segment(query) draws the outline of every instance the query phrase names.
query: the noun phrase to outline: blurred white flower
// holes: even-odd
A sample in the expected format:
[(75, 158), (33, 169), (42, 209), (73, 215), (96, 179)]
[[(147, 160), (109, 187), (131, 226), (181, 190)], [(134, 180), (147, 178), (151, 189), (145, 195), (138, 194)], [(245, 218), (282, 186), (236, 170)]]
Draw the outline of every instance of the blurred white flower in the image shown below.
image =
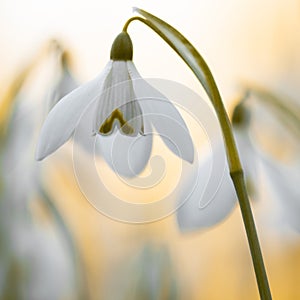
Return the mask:
[[(147, 243), (136, 251), (129, 255), (127, 259), (120, 263), (117, 270), (113, 269), (110, 269), (106, 276), (105, 293), (103, 298), (116, 300), (126, 299), (137, 300), (143, 299), (147, 300), (154, 299), (179, 299), (179, 292), (178, 277), (169, 250), (166, 245), (158, 245), (151, 243)], [(119, 289), (114, 289), (116, 285)]]
[[(237, 199), (234, 187), (231, 179), (227, 162), (225, 164), (225, 170), (219, 162), (225, 161), (226, 154), (223, 141), (220, 135), (218, 143), (213, 143), (216, 145), (215, 154), (208, 152), (206, 156), (203, 156), (199, 165), (199, 169), (187, 178), (184, 191), (186, 192), (191, 189), (188, 182), (193, 182), (192, 178), (198, 177), (197, 184), (191, 195), (177, 213), (177, 220), (181, 231), (188, 231), (210, 227), (224, 220), (232, 211), (236, 204)], [(233, 128), (245, 176), (246, 184), (252, 199), (256, 192), (252, 179), (257, 177), (256, 159), (254, 153), (247, 130), (244, 129), (248, 127), (250, 120), (250, 116), (246, 110), (241, 106), (237, 106), (234, 111), (233, 118)], [(210, 175), (211, 165), (212, 162), (217, 165), (215, 170)], [(215, 176), (214, 172), (223, 172), (223, 176)]]
[[(147, 163), (152, 149), (152, 125), (172, 152), (187, 161), (193, 162), (194, 156), (194, 147), (189, 132), (183, 119), (175, 107), (168, 99), (142, 79), (132, 61), (132, 43), (128, 33), (122, 32), (114, 41), (111, 52), (111, 59), (102, 73), (93, 80), (83, 85), (64, 97), (50, 112), (42, 128), (36, 151), (36, 160), (42, 160), (60, 147), (69, 139), (76, 129), (80, 130), (79, 122), (82, 116), (84, 120), (84, 134), (102, 144), (101, 153), (110, 165), (118, 164), (124, 164), (123, 175), (133, 176), (141, 172)], [(121, 133), (123, 142), (119, 145), (120, 149), (119, 153), (129, 153), (128, 149), (138, 141), (139, 146), (133, 151), (136, 164), (130, 166), (125, 158), (113, 157), (112, 150), (114, 137), (117, 133)]]
[[(278, 229), (283, 230), (287, 229), (289, 224), (289, 227), (300, 231), (300, 223), (299, 219), (300, 209), (300, 197), (298, 186), (300, 175), (300, 160), (299, 156), (300, 146), (299, 140), (300, 134), (300, 108), (298, 103), (288, 97), (278, 95), (264, 88), (254, 85), (249, 88), (248, 96), (251, 96), (244, 105), (251, 112), (251, 125), (243, 131), (245, 136), (249, 130), (251, 138), (250, 144), (253, 150), (253, 156), (259, 165), (263, 181), (261, 188), (265, 192), (263, 196), (271, 199), (268, 215), (271, 217), (272, 226), (276, 225)], [(254, 175), (252, 179), (259, 189), (260, 180)], [(262, 201), (267, 200), (260, 197)]]
[[(76, 270), (75, 251), (71, 239), (58, 211), (49, 198), (45, 199), (46, 193), (40, 174), (40, 166), (34, 159), (34, 147), (36, 140), (36, 130), (41, 124), (41, 118), (46, 103), (36, 103), (36, 88), (29, 84), (40, 79), (44, 86), (49, 84), (49, 74), (53, 67), (56, 76), (64, 69), (57, 70), (57, 53), (50, 52), (43, 60), (36, 63), (39, 72), (35, 73), (36, 69), (32, 70), (27, 74), (26, 79), (15, 93), (13, 112), (7, 130), (0, 147), (1, 153), (1, 182), (2, 186), (0, 192), (1, 199), (0, 204), (0, 264), (4, 266), (0, 274), (0, 299), (57, 299), (68, 296), (73, 297), (80, 289)], [(59, 88), (65, 80), (63, 75), (54, 90), (58, 93), (62, 93)]]
[[(296, 230), (300, 231), (300, 223), (299, 219), (300, 209), (300, 197), (298, 186), (300, 176), (299, 157), (290, 157), (288, 164), (272, 158), (272, 154), (264, 151), (252, 128), (256, 126), (259, 134), (263, 137), (266, 144), (271, 144), (275, 147), (274, 142), (266, 133), (268, 132), (267, 125), (264, 120), (271, 124), (274, 135), (277, 135), (277, 152), (282, 146), (282, 140), (286, 143), (283, 148), (287, 146), (299, 148), (299, 141), (294, 139), (290, 142), (290, 137), (283, 138), (284, 129), (279, 127), (285, 122), (279, 123), (274, 110), (270, 110), (268, 114), (257, 102), (255, 107), (247, 107), (243, 102), (235, 107), (232, 121), (234, 133), (236, 140), (245, 176), (247, 188), (251, 200), (265, 200), (261, 197), (266, 195), (272, 199), (271, 210), (268, 211), (268, 217), (270, 220), (275, 217), (277, 224), (289, 223)], [(231, 211), (236, 201), (236, 197), (229, 173), (227, 163), (223, 179), (213, 198), (204, 206), (200, 204), (208, 201), (202, 197), (210, 193), (206, 191), (210, 186), (205, 184), (206, 180), (203, 174), (209, 174), (209, 156), (206, 156), (200, 164), (199, 177), (198, 184), (188, 200), (177, 212), (177, 217), (179, 226), (182, 231), (194, 230), (207, 227), (215, 224), (223, 220)], [(225, 155), (222, 140), (217, 150), (218, 155)], [(290, 135), (289, 126), (285, 130), (285, 135)], [(186, 188), (189, 188), (188, 183), (193, 180), (187, 179)], [(296, 151), (288, 151), (289, 155)], [(190, 176), (197, 176), (193, 174)]]
[[(220, 183), (218, 180), (219, 177), (211, 173), (211, 165), (212, 159), (211, 152), (207, 151), (206, 155), (202, 156), (202, 158), (199, 162), (199, 170), (195, 171), (186, 178), (182, 191), (182, 195), (188, 195), (192, 189), (192, 192), (186, 201), (177, 211), (177, 220), (180, 230), (184, 232), (200, 229), (204, 229), (214, 225), (225, 219), (230, 213), (236, 205), (236, 200), (235, 191), (232, 184), (227, 164), (225, 166), (225, 170), (219, 168), (219, 172), (224, 172)], [(218, 160), (218, 157), (225, 157), (225, 151), (223, 141), (220, 140), (215, 151), (217, 157), (213, 157)], [(194, 181), (195, 176), (197, 176), (197, 185), (193, 191), (191, 185)]]
[[(71, 294), (75, 284), (74, 268), (70, 250), (64, 235), (53, 221), (52, 217), (44, 223), (40, 223), (38, 218), (31, 209), (33, 204), (43, 208), (44, 204), (43, 200), (38, 196), (42, 187), (40, 180), (40, 169), (33, 156), (34, 144), (34, 133), (36, 129), (36, 118), (39, 114), (26, 114), (17, 106), (9, 128), (9, 137), (5, 145), (3, 156), (3, 189), (1, 197), (1, 229), (0, 238), (2, 246), (0, 250), (0, 259), (4, 259), (7, 263), (3, 289), (0, 290), (0, 297), (7, 299), (15, 298), (30, 299), (57, 299), (66, 294)], [(49, 215), (53, 214), (46, 205)], [(11, 276), (12, 272), (19, 273)], [(21, 155), (18, 149), (22, 149)], [(60, 275), (58, 279), (57, 275), (58, 271)]]

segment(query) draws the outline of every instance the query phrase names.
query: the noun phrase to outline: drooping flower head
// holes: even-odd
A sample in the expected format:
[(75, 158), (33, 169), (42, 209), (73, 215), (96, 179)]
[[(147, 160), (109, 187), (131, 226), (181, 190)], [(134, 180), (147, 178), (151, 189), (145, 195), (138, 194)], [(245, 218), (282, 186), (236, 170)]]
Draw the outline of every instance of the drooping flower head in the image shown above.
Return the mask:
[[(61, 99), (49, 113), (42, 128), (36, 152), (36, 160), (42, 160), (63, 145), (74, 134), (83, 115), (88, 116), (84, 118), (85, 135), (92, 139), (95, 139), (95, 143), (100, 145), (101, 154), (115, 171), (126, 176), (133, 176), (141, 172), (147, 163), (151, 153), (153, 129), (154, 128), (172, 152), (186, 161), (192, 162), (194, 158), (194, 147), (187, 126), (176, 108), (167, 98), (141, 78), (132, 61), (133, 53), (132, 42), (128, 33), (122, 32), (116, 37), (111, 50), (110, 59), (103, 72), (94, 79), (76, 89)], [(118, 151), (112, 151), (115, 136), (118, 135)], [(130, 151), (133, 157), (124, 158)]]
[[(186, 190), (191, 189), (190, 183), (197, 174), (199, 172), (199, 178), (196, 186), (187, 202), (177, 211), (177, 219), (179, 227), (182, 232), (192, 231), (211, 227), (225, 220), (235, 208), (237, 198), (231, 180), (229, 170), (226, 164), (221, 182), (218, 182), (219, 179), (212, 176), (211, 182), (207, 183), (207, 175), (210, 171), (210, 160), (213, 158), (209, 152), (200, 159), (199, 166), (200, 171), (193, 173), (188, 177), (184, 186), (182, 194), (186, 193)], [(252, 146), (248, 132), (251, 120), (251, 112), (243, 103), (239, 103), (234, 109), (232, 116), (232, 122), (234, 133), (237, 139), (237, 145), (241, 155), (241, 160), (245, 173), (247, 187), (252, 198), (256, 199), (256, 191), (253, 187), (257, 186), (253, 183), (253, 178), (257, 178), (256, 161), (254, 150)], [(222, 140), (220, 139), (216, 145), (216, 150), (215, 164), (219, 161), (221, 157), (226, 155)], [(208, 195), (213, 195), (212, 199)], [(221, 172), (221, 166), (219, 166)]]
[[(289, 123), (282, 122), (276, 110), (269, 111), (264, 109), (263, 105), (255, 105), (242, 101), (235, 106), (232, 116), (232, 123), (245, 175), (248, 192), (252, 200), (262, 202), (271, 199), (270, 206), (268, 206), (268, 220), (272, 225), (281, 226), (281, 230), (286, 230), (285, 225), (288, 225), (299, 232), (300, 230), (299, 214), (300, 210), (299, 191), (298, 185), (300, 177), (299, 157), (290, 157), (285, 161), (275, 157), (264, 149), (258, 137), (258, 133), (266, 133), (270, 122), (279, 143), (283, 142), (291, 148), (299, 145), (298, 139), (294, 144), (288, 140), (287, 136), (292, 129), (288, 127)], [(191, 231), (211, 226), (225, 219), (233, 209), (236, 199), (233, 187), (230, 178), (228, 171), (224, 173), (223, 180), (213, 199), (207, 206), (201, 207), (199, 199), (202, 190), (206, 188), (204, 185), (206, 178), (200, 176), (198, 184), (186, 204), (177, 211), (177, 218), (180, 230), (185, 231)], [(209, 166), (209, 157), (203, 156), (199, 166), (201, 170), (200, 174), (207, 174)], [(274, 147), (275, 144), (271, 137), (264, 135), (265, 141)], [(225, 155), (221, 141), (218, 149), (218, 155)], [(255, 132), (255, 121), (259, 124), (259, 132)], [(283, 108), (287, 107), (287, 103), (280, 101), (281, 107)], [(184, 189), (191, 188), (187, 183)], [(293, 107), (296, 112), (298, 107)], [(284, 137), (281, 130), (284, 130)]]

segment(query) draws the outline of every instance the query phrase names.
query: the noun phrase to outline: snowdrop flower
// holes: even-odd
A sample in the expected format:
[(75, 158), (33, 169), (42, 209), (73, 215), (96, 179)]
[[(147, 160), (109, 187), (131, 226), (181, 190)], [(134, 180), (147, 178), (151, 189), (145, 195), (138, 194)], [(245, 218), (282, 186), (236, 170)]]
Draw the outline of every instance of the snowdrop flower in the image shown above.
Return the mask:
[[(254, 95), (253, 100), (258, 102), (252, 102), (251, 113), (253, 121), (251, 125), (251, 140), (255, 158), (260, 165), (260, 171), (264, 180), (264, 187), (265, 195), (271, 199), (269, 215), (272, 215), (271, 224), (277, 226), (286, 233), (289, 227), (299, 232), (300, 228), (299, 216), (300, 210), (300, 195), (298, 186), (300, 177), (300, 163), (299, 152), (300, 148), (299, 137), (299, 105), (291, 99), (281, 98), (266, 91), (266, 95)], [(266, 100), (262, 97), (274, 97), (274, 103), (264, 102), (258, 100)], [(252, 180), (256, 180), (255, 185), (259, 183), (255, 176)], [(289, 114), (292, 110), (293, 115)]]
[[(269, 194), (272, 201), (272, 213), (277, 224), (288, 224), (298, 231), (300, 230), (299, 214), (300, 210), (299, 192), (298, 185), (300, 177), (299, 166), (300, 161), (299, 158), (294, 159), (287, 164), (274, 159), (270, 154), (261, 149), (258, 142), (250, 132), (253, 126), (250, 121), (255, 118), (255, 124), (258, 120), (260, 131), (264, 131), (266, 125), (262, 121), (268, 117), (263, 114), (263, 109), (260, 105), (258, 108), (248, 107), (242, 102), (235, 108), (232, 119), (233, 127), (246, 179), (247, 188), (252, 200), (263, 200), (261, 190), (263, 189)], [(201, 207), (201, 196), (206, 188), (205, 179), (201, 174), (205, 171), (205, 175), (209, 173), (209, 157), (205, 156), (200, 164), (200, 176), (198, 184), (188, 200), (177, 212), (177, 218), (180, 230), (185, 231), (190, 231), (211, 226), (225, 219), (232, 210), (236, 201), (236, 196), (229, 175), (227, 166), (220, 186), (211, 202), (206, 206)], [(276, 125), (276, 118), (272, 115), (273, 120), (272, 127), (280, 136), (280, 126)], [(221, 140), (218, 149), (218, 155), (225, 155), (222, 142)], [(186, 188), (189, 188), (187, 183), (191, 180), (187, 180)], [(293, 143), (289, 146), (295, 146)]]
[[(2, 186), (0, 193), (0, 240), (1, 248), (0, 263), (3, 267), (0, 273), (0, 298), (10, 299), (14, 298), (33, 299), (57, 299), (67, 295), (72, 295), (81, 292), (81, 286), (79, 278), (78, 266), (74, 264), (76, 254), (70, 237), (59, 212), (51, 201), (47, 191), (42, 182), (40, 174), (40, 166), (34, 161), (33, 152), (36, 140), (36, 128), (41, 125), (40, 120), (44, 110), (44, 105), (36, 105), (33, 86), (26, 85), (26, 81), (37, 82), (37, 75), (30, 69), (19, 88), (14, 92), (15, 98), (10, 102), (14, 104), (12, 108), (12, 116), (7, 127), (7, 133), (0, 148), (1, 152), (0, 160), (2, 173), (0, 179)], [(70, 78), (65, 78), (64, 73), (52, 93), (59, 94), (66, 93), (66, 87), (65, 82), (70, 82)], [(49, 219), (45, 217), (42, 223), (32, 207), (36, 206), (45, 209), (49, 215)], [(12, 280), (11, 274), (15, 269), (18, 265), (18, 276)], [(46, 56), (45, 62), (49, 62), (52, 67), (52, 56)], [(45, 61), (38, 61), (38, 66)], [(48, 77), (44, 81), (48, 83)], [(34, 101), (35, 107), (31, 106)]]
[[(199, 163), (199, 169), (187, 178), (182, 191), (182, 195), (187, 195), (191, 188), (190, 183), (195, 181), (190, 179), (198, 175), (197, 185), (186, 202), (177, 212), (177, 219), (180, 230), (186, 232), (210, 227), (224, 220), (233, 210), (237, 201), (236, 194), (231, 180), (227, 163), (226, 162), (224, 171), (220, 168), (223, 166), (217, 166), (218, 172), (224, 172), (220, 182), (217, 181), (219, 177), (213, 174), (209, 177), (211, 165), (211, 153), (207, 152), (202, 158)], [(234, 111), (233, 115), (234, 133), (237, 140), (237, 145), (241, 156), (241, 160), (245, 174), (246, 182), (249, 193), (252, 199), (256, 195), (254, 187), (253, 178), (257, 178), (256, 164), (256, 160), (249, 136), (246, 130), (250, 122), (250, 113), (241, 106), (237, 106)], [(221, 136), (215, 148), (214, 164), (222, 161), (221, 157), (225, 157), (225, 150)]]
[[(32, 155), (34, 134), (39, 118), (40, 110), (25, 114), (20, 105), (16, 105), (9, 128), (8, 134), (1, 158), (3, 175), (3, 188), (1, 192), (1, 217), (0, 227), (4, 229), (0, 234), (2, 247), (0, 261), (4, 260), (7, 269), (6, 274), (2, 274), (5, 285), (0, 290), (0, 298), (10, 299), (15, 297), (27, 299), (54, 299), (59, 298), (66, 294), (72, 293), (76, 284), (72, 259), (64, 234), (56, 229), (56, 225), (49, 222), (46, 226), (38, 222), (30, 208), (32, 204), (42, 202), (42, 196), (37, 201), (34, 195), (39, 194), (42, 187), (38, 165), (34, 161)], [(13, 283), (9, 275), (18, 264), (18, 271), (21, 275)], [(15, 289), (7, 288), (10, 284), (16, 285)], [(56, 277), (58, 271), (61, 278)], [(22, 154), (17, 150), (22, 148)], [(19, 188), (15, 187), (17, 181)], [(46, 212), (51, 214), (50, 210)]]
[[(175, 107), (168, 99), (142, 79), (132, 62), (133, 50), (131, 39), (126, 32), (122, 32), (115, 40), (112, 46), (110, 60), (101, 74), (94, 79), (76, 89), (60, 100), (50, 112), (42, 128), (36, 151), (36, 160), (42, 160), (60, 147), (74, 134), (75, 129), (81, 131), (82, 127), (78, 125), (82, 117), (84, 121), (84, 134), (90, 138), (94, 139), (95, 143), (100, 144), (101, 154), (111, 166), (116, 166), (122, 175), (133, 176), (141, 172), (147, 163), (151, 153), (153, 129), (154, 127), (167, 146), (178, 156), (189, 162), (193, 162), (194, 156), (194, 150), (191, 138), (185, 123), (181, 116)], [(117, 136), (119, 140), (118, 147), (120, 151), (111, 151)], [(133, 157), (124, 158), (133, 148)]]
[[(211, 154), (208, 150), (205, 156), (204, 154), (199, 162), (199, 170), (196, 170), (186, 178), (183, 184), (182, 195), (188, 195), (192, 189), (192, 192), (186, 201), (177, 211), (177, 220), (179, 228), (182, 232), (187, 232), (199, 229), (204, 229), (213, 226), (226, 218), (236, 205), (236, 198), (234, 189), (229, 174), (229, 170), (227, 164), (225, 166), (225, 170), (222, 170), (218, 163), (219, 172), (224, 172), (221, 182), (218, 182), (216, 178), (220, 178), (212, 173), (210, 177), (209, 177), (211, 166)], [(213, 157), (216, 158), (225, 157), (225, 151), (223, 142), (221, 139), (216, 146), (215, 152), (218, 157)], [(195, 176), (197, 176), (197, 183), (194, 189), (191, 185), (194, 181)]]

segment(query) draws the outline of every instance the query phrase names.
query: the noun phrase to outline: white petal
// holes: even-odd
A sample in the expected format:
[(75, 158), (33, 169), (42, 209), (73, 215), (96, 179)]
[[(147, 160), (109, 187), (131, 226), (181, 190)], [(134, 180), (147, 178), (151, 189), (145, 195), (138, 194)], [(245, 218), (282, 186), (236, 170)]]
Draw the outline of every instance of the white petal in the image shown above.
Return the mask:
[[(141, 110), (138, 103), (137, 103), (132, 84), (128, 71), (127, 64), (125, 61), (113, 61), (111, 70), (105, 80), (103, 87), (103, 92), (100, 97), (99, 104), (95, 121), (95, 132), (99, 132), (102, 127), (101, 134), (110, 134), (113, 130), (115, 125), (122, 127), (124, 122), (131, 121), (130, 124), (134, 131), (131, 135), (137, 135), (142, 130), (141, 118), (135, 118), (141, 114)], [(111, 114), (117, 110), (118, 110), (118, 114)], [(127, 130), (124, 126), (123, 130)]]
[[(108, 116), (99, 128), (97, 125), (97, 130), (96, 132), (102, 135), (108, 135), (112, 133), (116, 127), (124, 134), (130, 136), (136, 136), (144, 133), (142, 113), (140, 106), (136, 100), (131, 101), (119, 107), (116, 107), (114, 111), (107, 114)], [(104, 109), (101, 111), (103, 112), (106, 110)]]
[(143, 134), (144, 132), (143, 124), (142, 111), (138, 101), (134, 100), (120, 107), (119, 109), (122, 113), (126, 122), (127, 123), (120, 128), (120, 129), (122, 133), (127, 135), (136, 136), (138, 133)]
[(260, 157), (263, 163), (263, 171), (265, 171), (267, 176), (267, 180), (269, 181), (273, 191), (272, 195), (276, 201), (278, 201), (281, 208), (281, 213), (284, 217), (286, 222), (293, 226), (296, 230), (300, 231), (300, 221), (299, 217), (300, 213), (300, 192), (299, 188), (300, 176), (300, 171), (299, 164), (296, 163), (292, 166), (285, 165), (272, 159), (271, 157), (267, 157), (261, 153)]
[(56, 104), (47, 117), (41, 131), (36, 151), (36, 159), (41, 160), (51, 154), (68, 140), (72, 134), (81, 116), (85, 109), (91, 102), (96, 100), (97, 96), (100, 95), (103, 81), (111, 68), (111, 62), (109, 62), (102, 73), (93, 80), (86, 83), (73, 91)]
[[(222, 170), (223, 166), (220, 166), (220, 172), (224, 172), (224, 176), (214, 176), (213, 169), (209, 178), (211, 167), (210, 161), (213, 160), (208, 153), (200, 163), (199, 170), (196, 170), (187, 180), (181, 196), (184, 196), (189, 194), (193, 187), (191, 182), (194, 182), (195, 176), (198, 176), (196, 186), (187, 200), (177, 211), (177, 218), (180, 230), (185, 231), (190, 231), (198, 229), (210, 227), (220, 222), (226, 218), (233, 209), (236, 203), (235, 191), (230, 178), (227, 163), (225, 165), (225, 169)], [(215, 154), (225, 156), (224, 148), (221, 141)], [(217, 164), (215, 170), (219, 169)], [(219, 178), (223, 178), (220, 183)], [(224, 161), (221, 158), (220, 161)]]
[(95, 116), (95, 111), (97, 110), (98, 106), (98, 105), (97, 101), (92, 101), (88, 106), (83, 112), (77, 125), (74, 131), (73, 138), (74, 143), (73, 146), (74, 147), (78, 145), (85, 151), (90, 155), (94, 155), (95, 148), (95, 141), (98, 135), (94, 134), (94, 126), (93, 122), (91, 122)]
[[(194, 148), (192, 140), (187, 127), (179, 112), (171, 102), (163, 95), (144, 80), (143, 80), (132, 62), (127, 62), (128, 68), (133, 84), (135, 94), (142, 109), (144, 121), (146, 119), (150, 120), (165, 143), (173, 153), (185, 160), (192, 163), (194, 159)], [(146, 130), (144, 134), (147, 134)]]
[(69, 70), (65, 69), (64, 68), (63, 73), (61, 78), (50, 94), (49, 98), (48, 103), (49, 110), (53, 108), (56, 103), (66, 95), (78, 87), (78, 84), (70, 73)]
[(152, 136), (150, 135), (145, 136), (139, 135), (135, 137), (127, 136), (121, 134), (119, 130), (115, 130), (115, 132), (108, 136), (97, 135), (96, 147), (100, 148), (100, 152), (103, 156), (106, 161), (114, 171), (122, 176), (130, 177), (134, 177), (141, 173), (147, 164), (152, 150)]

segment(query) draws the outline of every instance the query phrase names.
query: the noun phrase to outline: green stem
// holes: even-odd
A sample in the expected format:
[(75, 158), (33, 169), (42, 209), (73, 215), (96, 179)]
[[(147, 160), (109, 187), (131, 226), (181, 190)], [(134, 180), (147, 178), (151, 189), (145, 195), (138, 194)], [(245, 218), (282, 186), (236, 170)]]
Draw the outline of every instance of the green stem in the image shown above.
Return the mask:
[[(272, 299), (265, 268), (261, 251), (257, 234), (249, 200), (245, 185), (244, 176), (231, 125), (217, 86), (210, 70), (208, 66), (202, 57), (196, 49), (182, 34), (165, 22), (150, 14), (142, 10), (136, 10), (146, 18), (134, 17), (128, 20), (124, 26), (123, 31), (126, 31), (130, 23), (135, 20), (142, 22), (156, 32), (184, 61), (194, 73), (204, 88), (213, 104), (215, 110), (221, 127), (226, 151), (230, 174), (233, 181), (239, 202), (251, 254), (260, 295), (261, 299), (266, 300)], [(175, 39), (184, 46), (184, 50), (177, 47)], [(190, 60), (184, 51), (189, 52), (196, 62)], [(161, 30), (156, 24), (163, 24), (165, 31)]]
[(249, 245), (250, 250), (253, 262), (259, 290), (261, 299), (272, 299), (267, 276), (266, 271), (264, 265), (262, 253), (260, 247), (255, 225), (250, 204), (246, 190), (244, 176), (242, 169), (238, 172), (230, 172), (231, 177), (235, 187), (236, 193), (238, 197), (241, 211), (244, 223)]

